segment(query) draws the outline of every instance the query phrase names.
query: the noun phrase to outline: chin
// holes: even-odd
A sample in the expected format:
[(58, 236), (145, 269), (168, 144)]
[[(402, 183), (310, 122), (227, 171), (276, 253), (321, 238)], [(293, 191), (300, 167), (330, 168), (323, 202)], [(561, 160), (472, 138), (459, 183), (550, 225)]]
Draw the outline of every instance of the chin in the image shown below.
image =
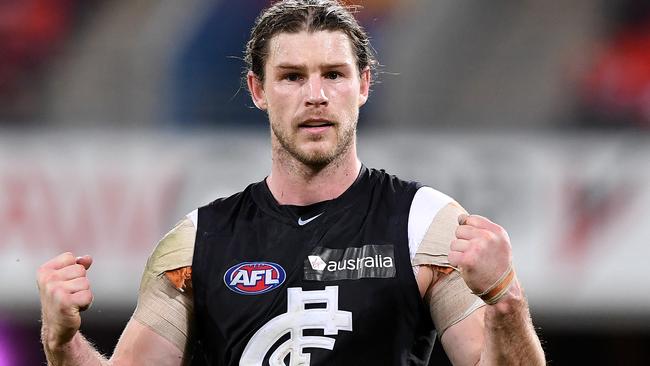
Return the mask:
[(323, 167), (327, 165), (336, 159), (337, 155), (335, 153), (334, 149), (317, 149), (319, 150), (302, 151), (294, 156), (305, 165), (315, 167)]

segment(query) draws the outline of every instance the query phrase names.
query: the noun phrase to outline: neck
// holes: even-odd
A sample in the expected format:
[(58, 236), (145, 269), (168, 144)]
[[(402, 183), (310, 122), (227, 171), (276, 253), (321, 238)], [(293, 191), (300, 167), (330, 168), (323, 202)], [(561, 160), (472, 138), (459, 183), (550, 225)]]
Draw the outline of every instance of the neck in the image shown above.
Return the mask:
[(357, 177), (361, 167), (361, 163), (357, 156), (354, 142), (347, 151), (336, 159), (323, 167), (311, 167), (299, 162), (295, 158), (282, 155), (289, 155), (283, 150), (273, 149), (273, 157), (271, 173), (267, 179), (267, 184), (272, 194), (278, 203), (282, 205), (296, 205), (303, 206), (337, 198), (353, 184)]

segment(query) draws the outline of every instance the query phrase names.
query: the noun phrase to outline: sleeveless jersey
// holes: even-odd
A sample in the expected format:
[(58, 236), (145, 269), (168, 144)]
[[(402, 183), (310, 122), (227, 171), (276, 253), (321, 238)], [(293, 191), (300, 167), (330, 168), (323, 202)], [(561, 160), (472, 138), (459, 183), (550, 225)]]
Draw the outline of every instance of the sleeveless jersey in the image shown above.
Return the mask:
[(420, 296), (410, 260), (407, 230), (409, 207), (420, 184), (401, 180), (380, 170), (362, 168), (357, 179), (340, 197), (317, 206), (323, 211), (304, 218), (276, 202), (264, 181), (250, 185), (243, 191), (230, 197), (214, 201), (198, 210), (198, 222), (192, 267), (194, 306), (193, 365), (427, 365), (436, 335), (429, 311)]

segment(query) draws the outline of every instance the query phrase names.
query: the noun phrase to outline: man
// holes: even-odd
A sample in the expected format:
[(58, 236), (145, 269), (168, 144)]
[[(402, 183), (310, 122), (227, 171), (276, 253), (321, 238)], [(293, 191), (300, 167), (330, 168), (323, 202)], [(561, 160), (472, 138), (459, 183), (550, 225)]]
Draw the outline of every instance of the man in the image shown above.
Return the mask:
[(334, 0), (291, 0), (278, 2), (259, 16), (247, 46), (248, 86), (255, 106), (267, 112), (271, 128), (272, 173), (262, 182), (252, 184), (243, 191), (193, 211), (162, 239), (147, 262), (136, 309), (109, 361), (98, 354), (79, 332), (80, 312), (91, 304), (92, 296), (86, 273), (93, 259), (64, 253), (41, 266), (38, 277), (43, 313), (42, 339), (49, 363), (57, 365), (179, 365), (183, 364), (250, 365), (426, 365), (437, 333), (451, 361), (456, 365), (544, 364), (544, 355), (530, 319), (526, 301), (513, 269), (509, 239), (504, 229), (480, 216), (466, 214), (458, 204), (440, 192), (363, 166), (356, 155), (356, 126), (359, 109), (368, 98), (374, 59), (368, 39), (349, 11)]

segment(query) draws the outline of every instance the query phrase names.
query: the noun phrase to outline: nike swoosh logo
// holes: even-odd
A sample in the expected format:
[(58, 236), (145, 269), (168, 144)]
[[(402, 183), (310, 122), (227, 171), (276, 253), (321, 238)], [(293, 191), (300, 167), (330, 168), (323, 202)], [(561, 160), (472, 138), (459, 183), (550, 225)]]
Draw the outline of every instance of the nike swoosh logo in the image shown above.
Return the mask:
[(301, 220), (303, 219), (299, 217), (298, 219), (298, 223), (300, 226), (304, 226), (305, 225), (322, 215), (325, 212), (321, 212), (321, 213), (308, 219), (304, 220)]

